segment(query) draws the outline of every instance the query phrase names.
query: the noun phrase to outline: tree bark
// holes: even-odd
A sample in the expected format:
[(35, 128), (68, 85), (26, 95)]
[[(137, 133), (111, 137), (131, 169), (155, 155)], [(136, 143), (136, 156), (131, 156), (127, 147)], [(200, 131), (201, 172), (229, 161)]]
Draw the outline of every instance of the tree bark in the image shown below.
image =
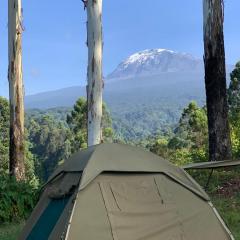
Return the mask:
[(21, 0), (8, 0), (8, 48), (9, 66), (8, 71), (9, 89), (10, 111), (10, 143), (9, 154), (10, 162), (9, 167), (10, 175), (15, 177), (18, 180), (25, 180), (24, 151), (24, 103), (23, 90), (22, 67), (22, 33), (23, 29), (22, 24), (22, 15)]
[(223, 0), (203, 0), (204, 29), (204, 47), (205, 81), (206, 95), (208, 119), (209, 141), (209, 160), (212, 161), (227, 160), (232, 158), (229, 124), (228, 119), (228, 111), (226, 87), (226, 76), (225, 59), (224, 40), (223, 27), (224, 15)]
[(102, 0), (89, 0), (85, 2), (87, 9), (87, 34), (88, 56), (88, 84), (87, 89), (88, 111), (88, 146), (96, 145), (100, 143), (102, 138), (101, 130), (102, 110), (102, 90), (103, 86), (102, 71)]

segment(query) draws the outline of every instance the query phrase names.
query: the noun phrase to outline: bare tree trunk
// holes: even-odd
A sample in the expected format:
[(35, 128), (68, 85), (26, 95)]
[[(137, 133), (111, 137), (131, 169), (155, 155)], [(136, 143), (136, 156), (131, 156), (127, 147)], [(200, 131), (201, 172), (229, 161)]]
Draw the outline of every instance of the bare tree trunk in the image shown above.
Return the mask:
[(205, 82), (207, 106), (208, 118), (209, 142), (209, 157), (210, 161), (215, 161), (231, 159), (232, 158), (231, 149), (230, 132), (229, 128), (227, 99), (226, 88), (226, 78), (225, 59), (224, 40), (223, 27), (224, 15), (223, 0), (203, 0), (204, 22), (204, 47), (205, 53), (204, 57), (205, 69)]
[(24, 108), (23, 91), (22, 68), (22, 30), (23, 32), (22, 23), (22, 15), (21, 0), (8, 0), (8, 37), (9, 59), (9, 66), (8, 73), (9, 87), (10, 109), (10, 148), (9, 152), (10, 162), (10, 175), (15, 176), (17, 180), (25, 180), (24, 153)]
[(99, 144), (101, 141), (102, 136), (101, 131), (102, 107), (102, 90), (103, 86), (102, 71), (102, 0), (89, 0), (85, 2), (87, 9), (87, 34), (88, 56), (88, 85), (87, 89), (88, 109), (88, 146)]

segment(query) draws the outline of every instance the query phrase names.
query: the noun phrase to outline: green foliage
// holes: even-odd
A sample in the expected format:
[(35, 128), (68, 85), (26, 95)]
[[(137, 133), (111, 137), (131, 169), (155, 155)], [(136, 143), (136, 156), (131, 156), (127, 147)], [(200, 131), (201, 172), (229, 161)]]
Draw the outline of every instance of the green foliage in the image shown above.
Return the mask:
[[(179, 166), (183, 163), (205, 161), (208, 159), (208, 135), (207, 116), (207, 112), (205, 107), (198, 107), (197, 102), (190, 102), (189, 104), (183, 111), (180, 119), (172, 137), (166, 139), (168, 142), (167, 146), (159, 143), (159, 138), (155, 138), (155, 143), (150, 150), (170, 160)], [(236, 159), (240, 157), (240, 62), (238, 62), (235, 68), (231, 74), (231, 80), (228, 92), (229, 111), (231, 131), (231, 135), (233, 155)]]
[(192, 162), (198, 162), (207, 160), (207, 141), (208, 137), (207, 128), (207, 118), (206, 109), (198, 107), (195, 102), (190, 102), (190, 104), (184, 109), (178, 124), (173, 133), (169, 133), (164, 136), (157, 136), (153, 142), (146, 147), (151, 151), (169, 160), (175, 164), (180, 166)]
[[(72, 154), (80, 149), (88, 147), (87, 146), (87, 102), (85, 98), (79, 98), (74, 106), (72, 111), (71, 113), (67, 115), (67, 122), (71, 131), (71, 137)], [(109, 111), (107, 109), (105, 104), (103, 104), (103, 117), (102, 122), (103, 140), (109, 142), (111, 142), (113, 137), (112, 122)]]
[(78, 99), (73, 108), (73, 109), (70, 114), (67, 115), (67, 122), (71, 130), (72, 134), (71, 144), (72, 148), (72, 152), (74, 152), (78, 150), (79, 149), (86, 148), (87, 146), (87, 103), (85, 99), (83, 98), (79, 98), (81, 99)]
[(235, 67), (235, 68), (230, 75), (230, 84), (228, 90), (228, 102), (230, 110), (230, 115), (233, 119), (235, 117), (239, 118), (240, 110), (240, 62), (238, 62)]
[[(164, 104), (157, 101), (155, 102), (143, 103), (141, 102), (144, 100), (139, 100), (141, 103), (135, 102), (126, 102), (122, 107), (119, 103), (118, 108), (114, 108), (111, 112), (113, 121), (113, 127), (115, 134), (115, 138), (119, 139), (124, 142), (131, 143), (136, 143), (152, 136), (167, 129), (172, 128), (175, 123), (177, 123), (181, 111), (174, 103), (170, 103), (166, 102)], [(148, 98), (145, 99), (146, 102), (147, 102)]]
[(1, 172), (0, 177), (0, 223), (16, 221), (27, 217), (35, 205), (37, 200), (38, 194), (38, 190), (35, 185), (27, 182), (16, 182), (16, 180)]
[(148, 144), (147, 147), (152, 152), (153, 152), (158, 155), (164, 158), (168, 158), (170, 153), (170, 149), (168, 147), (168, 140), (165, 138), (161, 137), (157, 137), (153, 142)]
[(7, 99), (0, 97), (0, 171), (6, 171), (8, 168), (8, 159), (9, 147), (8, 149), (9, 143), (9, 116), (10, 118), (9, 111), (9, 107)]
[[(9, 106), (8, 100), (0, 96), (0, 171), (6, 173), (8, 173), (9, 165), (9, 128), (10, 122), (9, 124), (10, 119)], [(28, 132), (26, 128), (25, 130), (25, 158), (26, 176), (26, 180), (30, 181), (35, 184), (38, 184), (38, 181), (34, 173), (34, 163), (33, 158), (34, 158), (32, 154), (29, 150), (30, 144), (28, 140)]]
[[(239, 158), (240, 156), (240, 115), (238, 120), (236, 116), (234, 117), (235, 121), (231, 121), (230, 128), (231, 126), (231, 137), (232, 147), (232, 151), (234, 158)], [(233, 120), (232, 118), (231, 120)]]
[[(28, 112), (26, 120), (26, 127), (28, 130), (28, 135), (29, 145), (34, 161), (34, 165), (36, 169), (36, 176), (43, 182), (47, 180), (47, 179), (57, 166), (69, 157), (73, 153), (83, 148), (87, 148), (87, 103), (84, 98), (80, 98), (74, 106), (72, 111), (64, 108), (56, 109), (58, 108), (47, 110), (37, 110), (35, 109)], [(103, 116), (102, 125), (104, 141), (112, 141), (113, 134), (111, 117), (104, 103), (103, 105)]]
[[(176, 148), (180, 148), (184, 147), (191, 148), (200, 148), (207, 144), (207, 115), (206, 110), (207, 109), (198, 107), (196, 102), (191, 102), (183, 111), (182, 115), (179, 121), (178, 127), (175, 130), (175, 135), (173, 139), (169, 141), (169, 147)], [(176, 145), (173, 144), (175, 143)]]
[(36, 172), (37, 175), (41, 181), (46, 181), (49, 176), (54, 170), (58, 166), (59, 162), (60, 162), (66, 159), (70, 156), (70, 142), (69, 140), (70, 136), (70, 132), (68, 128), (61, 122), (54, 120), (52, 116), (48, 115), (40, 115), (33, 119), (33, 117), (28, 123), (29, 140), (31, 143), (30, 148), (31, 152), (34, 156), (34, 160), (35, 164)]
[(34, 119), (42, 117), (46, 115), (48, 115), (52, 116), (54, 120), (62, 122), (67, 126), (66, 121), (66, 117), (68, 113), (69, 115), (72, 109), (71, 107), (55, 107), (57, 108), (43, 109), (27, 109), (26, 112), (27, 118), (25, 119), (26, 125), (30, 124), (27, 122), (30, 121), (32, 119)]
[(35, 158), (34, 154), (30, 151), (31, 147), (32, 144), (29, 142), (28, 138), (28, 134), (26, 130), (25, 131), (25, 139), (26, 137), (25, 144), (25, 161), (26, 177), (26, 181), (27, 181), (32, 184), (36, 186), (39, 186), (39, 179), (36, 173), (35, 164)]
[(24, 222), (20, 222), (22, 223), (8, 223), (0, 224), (0, 239), (3, 240), (16, 240), (18, 237), (24, 225)]
[(228, 98), (229, 112), (231, 127), (231, 136), (232, 144), (233, 156), (235, 157), (239, 157), (240, 155), (240, 139), (239, 141), (240, 133), (240, 62), (238, 62), (235, 67), (235, 68), (230, 75), (230, 79), (231, 79), (227, 93), (228, 93)]
[(229, 115), (230, 119), (231, 134), (232, 148), (233, 155), (236, 159), (240, 157), (240, 62), (238, 62), (235, 67), (235, 68), (230, 75), (231, 80), (229, 85), (228, 92)]

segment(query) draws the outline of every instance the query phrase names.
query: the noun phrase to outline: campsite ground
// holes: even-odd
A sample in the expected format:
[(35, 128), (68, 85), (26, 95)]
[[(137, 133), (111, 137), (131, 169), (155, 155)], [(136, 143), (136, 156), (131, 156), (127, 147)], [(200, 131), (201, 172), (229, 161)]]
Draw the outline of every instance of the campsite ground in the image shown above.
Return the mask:
[[(240, 240), (240, 227), (239, 229), (240, 223), (240, 167), (235, 167), (237, 168), (231, 169), (224, 168), (226, 169), (215, 170), (212, 176), (208, 186), (207, 192), (211, 198), (214, 205), (234, 236), (236, 240)], [(203, 171), (194, 171), (190, 173), (201, 186), (205, 186), (210, 172), (210, 170)]]
[(24, 224), (22, 221), (21, 223), (17, 223), (13, 224), (14, 223), (8, 224), (0, 225), (0, 239), (3, 240), (16, 240)]
[(220, 198), (216, 196), (213, 197), (212, 200), (218, 211), (223, 218), (226, 223), (229, 227), (235, 238), (235, 240), (240, 240), (240, 227), (239, 229), (240, 221), (240, 194), (237, 194), (239, 195), (231, 198), (223, 197), (225, 198)]

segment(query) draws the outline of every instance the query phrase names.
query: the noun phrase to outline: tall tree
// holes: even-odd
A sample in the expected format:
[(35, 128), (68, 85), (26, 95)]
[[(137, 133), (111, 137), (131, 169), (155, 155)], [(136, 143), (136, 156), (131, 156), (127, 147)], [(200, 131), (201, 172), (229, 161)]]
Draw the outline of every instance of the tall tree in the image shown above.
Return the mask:
[[(71, 113), (67, 115), (67, 122), (69, 126), (72, 133), (71, 143), (72, 153), (74, 153), (80, 149), (86, 148), (87, 146), (87, 103), (86, 99), (81, 97), (76, 102)], [(112, 124), (112, 120), (109, 112), (105, 104), (103, 102), (102, 109), (102, 113), (103, 113), (101, 125), (102, 131), (102, 137), (104, 142), (112, 142), (113, 134)]]
[(168, 147), (172, 149), (179, 149), (183, 148), (192, 149), (201, 149), (206, 147), (207, 143), (207, 118), (206, 107), (202, 108), (198, 106), (196, 102), (195, 103), (194, 101), (189, 103), (189, 104), (183, 111), (177, 127), (174, 131), (174, 137), (169, 140)]
[(225, 60), (224, 37), (223, 31), (224, 13), (223, 0), (203, 0), (204, 36), (204, 46), (205, 82), (208, 118), (209, 140), (209, 160), (216, 161), (226, 159), (231, 159), (231, 146), (229, 125), (228, 118), (228, 110), (226, 88), (226, 77)]
[(88, 57), (88, 83), (87, 90), (88, 112), (88, 146), (94, 145), (100, 143), (102, 139), (101, 127), (102, 109), (102, 90), (103, 86), (102, 71), (102, 0), (83, 0), (84, 3), (87, 9), (87, 35)]
[(9, 88), (10, 110), (10, 148), (9, 152), (10, 162), (10, 175), (15, 176), (17, 180), (21, 180), (25, 179), (24, 154), (24, 113), (23, 90), (22, 67), (22, 34), (23, 30), (22, 23), (22, 13), (21, 0), (8, 0), (8, 45), (9, 65), (8, 72)]

